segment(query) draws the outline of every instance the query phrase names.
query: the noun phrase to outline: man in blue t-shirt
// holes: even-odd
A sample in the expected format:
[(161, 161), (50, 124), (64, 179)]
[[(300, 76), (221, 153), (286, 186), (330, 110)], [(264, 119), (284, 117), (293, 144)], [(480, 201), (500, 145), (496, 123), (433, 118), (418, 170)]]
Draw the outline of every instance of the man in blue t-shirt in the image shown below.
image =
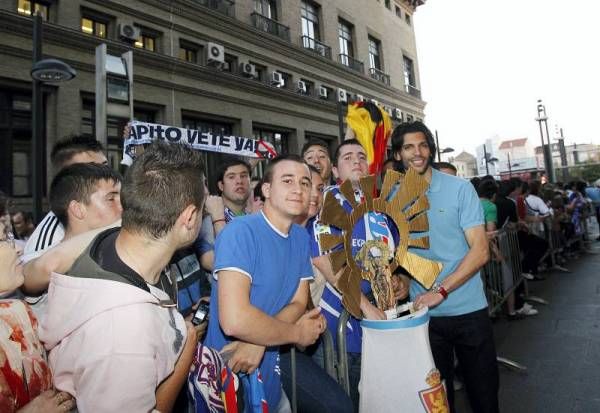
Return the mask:
[(489, 260), (489, 248), (484, 226), (483, 212), (477, 195), (472, 185), (467, 181), (433, 170), (431, 166), (435, 152), (435, 141), (429, 129), (421, 122), (399, 124), (392, 134), (392, 149), (395, 159), (401, 162), (403, 169), (413, 168), (430, 183), (427, 195), (430, 206), (428, 212), (430, 249), (426, 250), (415, 250), (411, 252), (441, 263), (443, 268), (432, 288), (428, 290), (413, 279), (410, 283), (410, 295), (416, 308), (427, 306), (430, 310), (429, 337), (435, 363), (445, 381), (450, 409), (454, 411), (454, 391), (452, 386), (454, 371), (454, 353), (458, 358), (472, 410), (478, 412), (497, 412), (499, 383), (495, 348), (491, 323), (487, 311), (487, 303), (479, 270)]
[[(320, 236), (325, 233), (332, 234), (338, 234), (342, 231), (337, 228), (321, 224), (317, 217), (307, 223), (307, 230), (310, 236), (312, 261), (327, 280), (320, 303), (324, 315), (335, 342), (337, 342), (337, 327), (339, 318), (343, 310), (342, 297), (335, 287), (338, 278), (333, 273), (327, 254), (331, 251), (322, 251), (318, 241)], [(345, 140), (337, 149), (334, 158), (333, 174), (341, 182), (349, 179), (355, 188), (355, 202), (361, 202), (362, 194), (358, 185), (359, 179), (368, 174), (367, 156), (364, 149), (356, 139)], [(397, 240), (397, 232), (391, 221), (383, 214), (370, 212), (357, 222), (353, 230), (352, 239), (352, 256), (356, 255), (367, 240), (379, 240), (385, 242), (389, 247), (392, 257)], [(358, 408), (358, 384), (360, 377), (362, 342), (362, 331), (360, 325), (360, 320), (350, 316), (346, 331), (346, 340), (350, 386), (350, 394), (354, 405)], [(371, 292), (370, 282), (362, 280), (361, 285), (362, 292), (360, 306), (365, 318), (372, 319), (385, 319), (385, 314), (370, 302), (366, 296)], [(332, 193), (346, 211), (350, 212), (352, 208), (350, 204), (341, 193), (338, 186), (331, 186), (325, 190)], [(407, 288), (402, 289), (403, 285), (398, 282), (395, 293), (396, 299), (404, 298), (408, 293)]]
[(227, 225), (216, 240), (215, 251), (214, 283), (211, 296), (209, 328), (205, 344), (220, 351), (228, 360), (228, 364), (235, 373), (253, 373), (258, 366), (262, 375), (266, 399), (270, 410), (276, 412), (289, 410), (289, 403), (281, 389), (279, 366), (279, 345), (290, 343), (306, 346), (312, 344), (326, 328), (326, 323), (318, 308), (305, 313), (309, 292), (308, 282), (313, 278), (310, 260), (308, 239), (305, 229), (293, 223), (294, 218), (304, 213), (308, 206), (311, 187), (311, 175), (307, 166), (299, 156), (289, 155), (272, 161), (265, 172), (262, 189), (265, 199), (263, 210), (259, 213), (237, 218)]

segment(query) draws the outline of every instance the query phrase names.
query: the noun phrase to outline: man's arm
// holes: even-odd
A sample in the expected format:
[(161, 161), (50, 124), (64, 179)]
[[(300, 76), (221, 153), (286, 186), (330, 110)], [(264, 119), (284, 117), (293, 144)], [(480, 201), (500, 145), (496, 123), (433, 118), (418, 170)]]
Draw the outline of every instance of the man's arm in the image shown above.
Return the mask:
[[(228, 364), (234, 373), (243, 372), (251, 373), (259, 366), (264, 354), (265, 346), (253, 344), (242, 341), (235, 341), (223, 347), (222, 352), (234, 352), (229, 359)], [(308, 300), (308, 281), (301, 281), (296, 293), (289, 304), (282, 309), (275, 317), (278, 320), (291, 323), (297, 322), (304, 313)], [(317, 316), (321, 321), (321, 332), (326, 329), (326, 319), (321, 315)]]
[(25, 280), (22, 289), (26, 294), (39, 294), (48, 289), (50, 278), (52, 272), (64, 273), (68, 271), (75, 261), (99, 233), (105, 230), (116, 226), (120, 226), (121, 222), (120, 220), (111, 225), (83, 233), (63, 242), (48, 250), (44, 254), (37, 258), (28, 262), (24, 267), (23, 271)]
[[(233, 270), (218, 271), (219, 322), (221, 327), (226, 335), (235, 337), (249, 343), (266, 346), (272, 346), (291, 343), (306, 345), (314, 343), (321, 332), (320, 322), (317, 318), (320, 311), (314, 310), (304, 315), (295, 323), (283, 321), (268, 315), (254, 306), (250, 302), (250, 280), (247, 275)], [(298, 304), (294, 304), (284, 312), (284, 317), (295, 318)], [(305, 297), (297, 300), (304, 300), (304, 309), (306, 304)]]
[(171, 412), (178, 396), (183, 386), (187, 379), (194, 356), (198, 342), (198, 335), (195, 327), (186, 321), (187, 331), (187, 336), (185, 344), (181, 354), (176, 363), (173, 373), (160, 384), (156, 391), (156, 410), (162, 413), (166, 413)]
[[(441, 285), (449, 294), (458, 288), (474, 275), (489, 259), (489, 249), (487, 236), (483, 225), (479, 225), (465, 230), (465, 236), (470, 249), (454, 272), (444, 279)], [(415, 300), (415, 308), (419, 308), (423, 306), (434, 307), (443, 301), (443, 296), (439, 293), (429, 291), (418, 296)]]

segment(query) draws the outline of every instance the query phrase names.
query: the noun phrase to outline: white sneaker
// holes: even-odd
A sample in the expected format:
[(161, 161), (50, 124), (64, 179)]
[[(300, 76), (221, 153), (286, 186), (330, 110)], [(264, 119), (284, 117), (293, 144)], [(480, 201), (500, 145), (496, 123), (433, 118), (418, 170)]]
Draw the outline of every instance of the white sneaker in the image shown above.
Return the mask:
[(534, 275), (533, 275), (529, 273), (523, 272), (522, 275), (522, 277), (528, 280), (533, 280), (535, 278)]
[(516, 313), (527, 316), (531, 316), (536, 315), (538, 314), (538, 310), (532, 307), (533, 306), (526, 307), (527, 305), (526, 303), (523, 307), (515, 311)]

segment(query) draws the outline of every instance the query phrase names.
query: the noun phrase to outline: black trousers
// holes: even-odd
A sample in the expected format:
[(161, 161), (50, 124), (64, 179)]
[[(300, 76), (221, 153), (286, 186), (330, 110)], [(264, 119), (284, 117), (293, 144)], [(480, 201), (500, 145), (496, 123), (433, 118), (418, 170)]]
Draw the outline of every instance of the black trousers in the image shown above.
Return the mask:
[(535, 235), (522, 231), (518, 231), (517, 236), (518, 234), (519, 247), (524, 255), (522, 263), (522, 271), (529, 273), (534, 275), (538, 273), (538, 266), (541, 259), (549, 248), (549, 245), (547, 241)]
[(446, 383), (447, 394), (451, 412), (455, 412), (453, 383), (454, 373), (454, 353), (458, 359), (470, 405), (474, 413), (499, 413), (498, 399), (499, 377), (492, 327), (486, 308), (481, 310), (459, 316), (437, 317), (431, 317), (429, 327), (429, 337), (434, 360), (437, 367)]

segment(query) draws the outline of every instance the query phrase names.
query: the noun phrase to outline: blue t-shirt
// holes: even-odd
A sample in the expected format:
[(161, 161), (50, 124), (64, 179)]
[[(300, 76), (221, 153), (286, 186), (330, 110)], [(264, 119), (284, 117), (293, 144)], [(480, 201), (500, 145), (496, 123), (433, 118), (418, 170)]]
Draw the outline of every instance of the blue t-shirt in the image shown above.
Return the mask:
[[(398, 239), (398, 234), (396, 229), (384, 214), (370, 212), (357, 222), (352, 233), (352, 256), (356, 255), (367, 240), (382, 240), (390, 247), (390, 251), (393, 252)], [(340, 294), (334, 287), (327, 283), (319, 304), (327, 321), (327, 326), (333, 337), (334, 345), (337, 341), (337, 328), (338, 320), (343, 310), (342, 298)], [(317, 257), (331, 252), (320, 249), (319, 240), (320, 235), (325, 233), (332, 234), (342, 234), (341, 229), (331, 226), (321, 224), (316, 217), (308, 221), (306, 228), (309, 234), (311, 247), (311, 257)], [(359, 320), (351, 316), (347, 325), (346, 335), (347, 351), (353, 353), (360, 353), (362, 348), (362, 332)], [(352, 209), (351, 205), (340, 192), (338, 186), (332, 186), (325, 191), (331, 191), (342, 207), (349, 213)], [(364, 294), (369, 294), (371, 290), (370, 282), (361, 280), (361, 289)], [(357, 202), (361, 201), (362, 193), (356, 192), (355, 197)], [(343, 249), (341, 244), (336, 250)]]
[[(281, 234), (268, 220), (262, 212), (237, 218), (228, 223), (218, 236), (215, 245), (215, 263), (213, 287), (211, 294), (209, 327), (204, 344), (217, 350), (221, 350), (223, 346), (235, 339), (224, 335), (219, 323), (218, 283), (218, 272), (222, 270), (232, 270), (247, 275), (251, 281), (250, 298), (251, 304), (270, 316), (274, 316), (289, 303), (298, 289), (301, 280), (309, 280), (314, 277), (310, 259), (308, 238), (305, 229), (295, 224), (291, 226), (288, 234)], [(268, 405), (273, 408), (278, 405), (281, 395), (281, 386), (279, 362), (279, 347), (271, 347), (266, 350), (260, 366)]]
[[(464, 233), (467, 229), (484, 224), (483, 210), (477, 194), (473, 186), (468, 181), (438, 171), (433, 168), (431, 183), (427, 192), (430, 208), (427, 212), (430, 230), (428, 234), (430, 243), (430, 249), (411, 249), (412, 252), (421, 256), (441, 263), (444, 267), (435, 282), (440, 282), (454, 271), (469, 251), (469, 247)], [(479, 271), (462, 285), (448, 295), (448, 298), (430, 310), (430, 316), (452, 316), (470, 313), (487, 307), (482, 280)], [(422, 285), (414, 280), (410, 282), (410, 295), (411, 299), (427, 290)]]

